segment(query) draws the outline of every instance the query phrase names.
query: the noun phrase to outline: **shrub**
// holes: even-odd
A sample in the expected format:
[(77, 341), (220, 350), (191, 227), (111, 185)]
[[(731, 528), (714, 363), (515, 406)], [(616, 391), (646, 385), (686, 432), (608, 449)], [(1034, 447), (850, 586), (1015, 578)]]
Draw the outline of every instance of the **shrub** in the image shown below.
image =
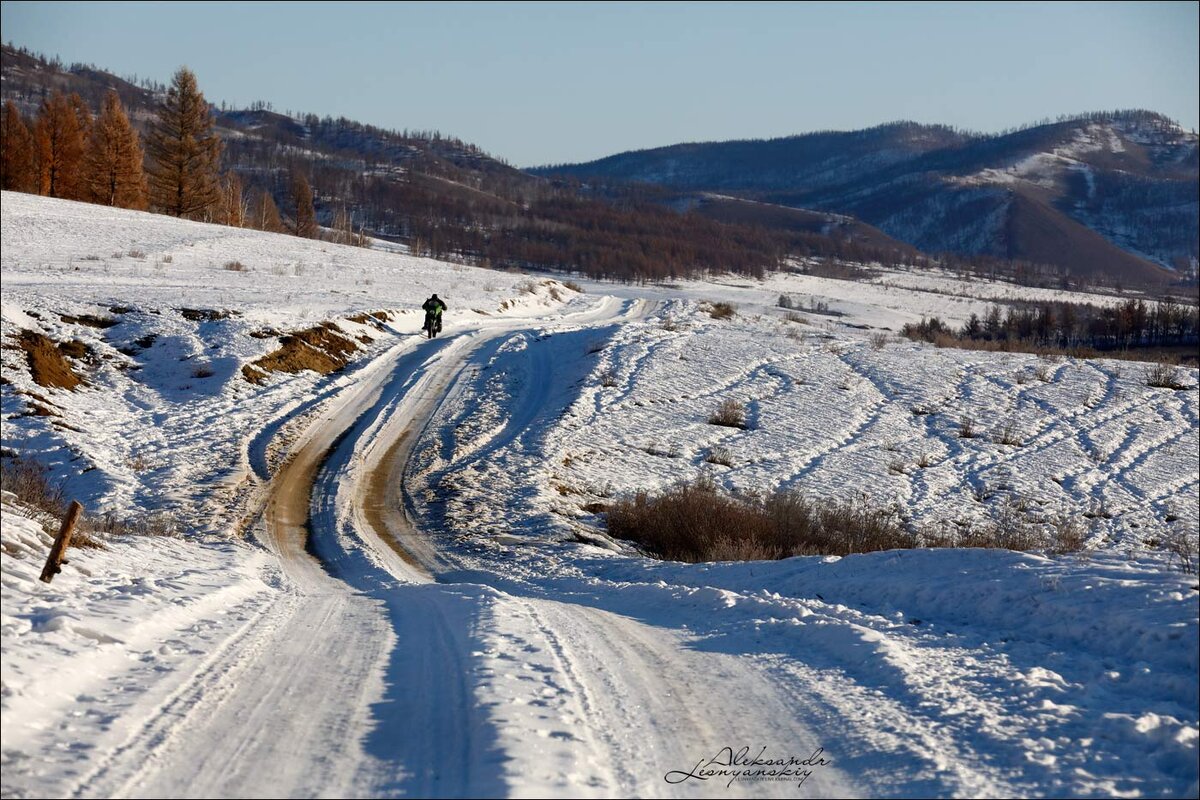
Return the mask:
[(871, 335), (870, 340), (870, 344), (873, 350), (880, 351), (885, 348), (889, 340), (888, 334), (882, 332), (878, 332)]
[(727, 447), (713, 447), (705, 457), (705, 462), (731, 467), (733, 466), (733, 458), (732, 453)]
[(1187, 388), (1181, 379), (1180, 371), (1175, 367), (1163, 361), (1145, 369), (1145, 382), (1148, 387), (1181, 390)]
[(583, 293), (585, 291), (581, 285), (573, 281), (568, 280), (563, 282), (563, 286), (575, 292), (579, 293)]
[(0, 489), (13, 494), (27, 508), (55, 516), (60, 516), (65, 512), (67, 504), (63, 487), (49, 480), (46, 468), (38, 462), (18, 456), (6, 456), (0, 459)]
[(1022, 440), (1018, 432), (1014, 421), (1009, 420), (995, 432), (993, 439), (995, 443), (1007, 445), (1018, 446), (1022, 445)]
[(652, 554), (665, 559), (692, 562), (715, 560), (769, 560), (804, 554), (828, 554), (839, 555), (916, 546), (915, 537), (903, 530), (891, 510), (872, 507), (866, 501), (836, 502), (815, 502), (794, 491), (779, 491), (764, 499), (742, 498), (719, 491), (711, 481), (701, 479), (692, 483), (683, 483), (655, 494), (640, 492), (609, 507), (607, 522), (611, 535), (638, 543)]
[(243, 272), (247, 269), (240, 261), (232, 260), (234, 261), (229, 261), (224, 264), (223, 268), (228, 271)]
[(1087, 530), (1085, 526), (1072, 516), (1065, 514), (1053, 520), (1051, 530), (1051, 551), (1058, 554), (1072, 553), (1083, 550), (1087, 536)]
[(709, 418), (708, 423), (716, 425), (746, 429), (746, 410), (744, 404), (732, 398), (726, 398)]
[(975, 423), (973, 418), (969, 415), (965, 415), (961, 418), (958, 432), (959, 438), (969, 439), (976, 437)]
[(729, 319), (735, 316), (736, 308), (732, 304), (725, 302), (710, 303), (709, 314), (714, 319)]
[(1162, 545), (1175, 559), (1180, 570), (1187, 574), (1197, 574), (1198, 568), (1198, 538), (1194, 535), (1185, 530), (1175, 530), (1165, 536)]

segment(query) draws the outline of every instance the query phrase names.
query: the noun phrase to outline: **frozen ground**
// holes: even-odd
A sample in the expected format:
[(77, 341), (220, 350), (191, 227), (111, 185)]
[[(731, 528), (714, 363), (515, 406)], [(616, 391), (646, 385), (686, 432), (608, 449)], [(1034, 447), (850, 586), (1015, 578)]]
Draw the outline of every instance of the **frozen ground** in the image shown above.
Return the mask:
[[(894, 341), (876, 349), (869, 334), (932, 314), (958, 321), (987, 302), (935, 292), (796, 276), (643, 288), (592, 286), (582, 295), (523, 276), (4, 193), (3, 336), (21, 327), (89, 344), (95, 363), (79, 365), (91, 386), (75, 393), (33, 386), (20, 351), (4, 350), (4, 447), (44, 460), (92, 507), (175, 512), (184, 536), (117, 538), (104, 550), (79, 550), (50, 587), (35, 580), (48, 537), (7, 500), (3, 508), (3, 755), (5, 796), (1193, 796), (1197, 794), (1197, 580), (1174, 567), (1162, 541), (1195, 532), (1197, 520), (1197, 373), (1186, 371), (1187, 391), (1149, 389), (1134, 362), (1041, 361), (1031, 356), (940, 350)], [(695, 565), (655, 562), (604, 536), (601, 520), (582, 507), (634, 488), (654, 488), (705, 471), (738, 491), (794, 486), (821, 497), (865, 492), (923, 530), (1016, 514), (1035, 527), (1068, 517), (1085, 521), (1089, 550), (1068, 556), (954, 549)], [(276, 375), (262, 388), (241, 381), (239, 367), (277, 346), (250, 331), (293, 330), (327, 320), (370, 339), (343, 373)], [(703, 781), (685, 776), (726, 748), (803, 762), (786, 781)], [(418, 315), (399, 313), (383, 327), (345, 319), (365, 310), (411, 311), (432, 289), (451, 302), (446, 338), (427, 343), (414, 336)], [(787, 322), (773, 304), (780, 293), (817, 298), (842, 315)], [(748, 430), (712, 427), (706, 417), (727, 396), (748, 404)], [(701, 300), (736, 302), (733, 320), (712, 320)], [(61, 314), (119, 318), (106, 330), (61, 320)], [(239, 312), (225, 320), (188, 321), (180, 308)], [(26, 416), (31, 397), (39, 393), (61, 417)], [(129, 356), (119, 350), (153, 333), (155, 343)], [(964, 415), (975, 420), (978, 438), (957, 436)], [(1020, 446), (994, 441), (1010, 421)], [(732, 466), (705, 461), (719, 447)], [(197, 359), (215, 374), (195, 379)]]

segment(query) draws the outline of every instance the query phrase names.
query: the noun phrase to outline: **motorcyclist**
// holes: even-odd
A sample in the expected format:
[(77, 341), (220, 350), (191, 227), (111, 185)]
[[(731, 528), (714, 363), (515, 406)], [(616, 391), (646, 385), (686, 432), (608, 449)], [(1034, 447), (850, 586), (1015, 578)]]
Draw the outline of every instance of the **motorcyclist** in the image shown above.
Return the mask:
[(442, 313), (448, 308), (435, 292), (430, 298), (425, 301), (422, 307), (426, 314), (424, 329), (430, 332), (430, 338), (442, 331)]

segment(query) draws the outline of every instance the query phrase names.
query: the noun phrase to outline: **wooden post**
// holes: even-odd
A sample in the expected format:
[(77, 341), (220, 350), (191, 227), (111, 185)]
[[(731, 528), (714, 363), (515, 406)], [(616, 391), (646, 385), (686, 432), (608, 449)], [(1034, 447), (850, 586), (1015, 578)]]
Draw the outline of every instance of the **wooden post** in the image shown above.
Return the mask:
[(72, 501), (53, 545), (48, 556), (40, 578), (42, 582), (50, 583), (55, 575), (61, 572), (61, 564), (68, 563), (64, 556), (69, 545), (74, 529), (83, 507), (78, 501)]

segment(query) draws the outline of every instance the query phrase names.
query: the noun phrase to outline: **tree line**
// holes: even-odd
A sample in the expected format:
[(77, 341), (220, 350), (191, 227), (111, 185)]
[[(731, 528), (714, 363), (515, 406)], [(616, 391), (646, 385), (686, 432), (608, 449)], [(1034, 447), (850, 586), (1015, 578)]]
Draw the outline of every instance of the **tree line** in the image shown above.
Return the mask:
[(1149, 304), (1142, 299), (1129, 299), (1117, 305), (1107, 306), (1060, 301), (1056, 302), (1015, 304), (1005, 310), (993, 305), (983, 317), (973, 313), (964, 325), (956, 330), (935, 317), (904, 326), (902, 334), (911, 339), (938, 342), (954, 339), (963, 342), (994, 342), (1069, 349), (1083, 347), (1103, 351), (1109, 350), (1163, 347), (1194, 344), (1200, 335), (1200, 307), (1180, 303), (1169, 297)]
[[(286, 223), (270, 191), (262, 189), (247, 193), (236, 171), (222, 171), (223, 142), (215, 130), (215, 119), (193, 73), (186, 67), (179, 69), (148, 126), (144, 141), (131, 123), (116, 89), (108, 89), (95, 116), (78, 93), (49, 92), (31, 119), (26, 119), (12, 100), (6, 102), (0, 120), (0, 188), (127, 209), (148, 210), (181, 218), (316, 238), (321, 232), (316, 218), (312, 188), (302, 172), (291, 175), (292, 218)], [(344, 207), (335, 213), (332, 239), (341, 243), (362, 245), (369, 242), (361, 227), (356, 230), (349, 212)]]

